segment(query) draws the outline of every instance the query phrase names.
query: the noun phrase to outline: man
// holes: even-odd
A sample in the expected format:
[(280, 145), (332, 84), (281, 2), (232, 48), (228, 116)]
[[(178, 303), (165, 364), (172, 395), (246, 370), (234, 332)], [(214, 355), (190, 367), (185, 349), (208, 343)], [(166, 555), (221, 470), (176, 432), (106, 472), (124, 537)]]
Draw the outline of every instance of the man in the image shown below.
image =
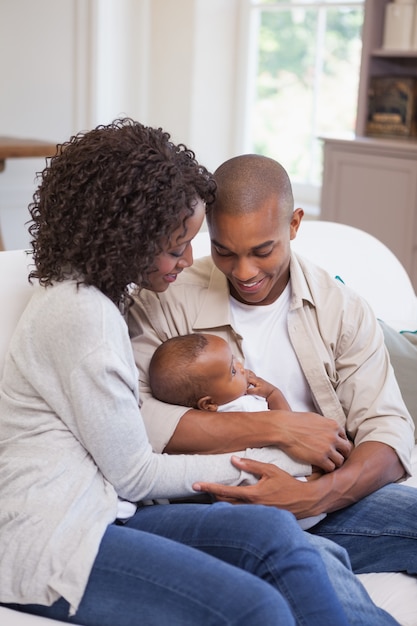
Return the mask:
[[(290, 240), (296, 236), (304, 211), (294, 208), (291, 185), (285, 170), (272, 159), (256, 155), (245, 155), (228, 160), (215, 173), (217, 196), (207, 215), (214, 259), (202, 259), (182, 274), (168, 292), (157, 296), (144, 291), (132, 311), (130, 326), (142, 383), (143, 412), (154, 447), (169, 452), (224, 452), (265, 445), (276, 445), (295, 458), (322, 468), (323, 474), (316, 480), (302, 483), (273, 466), (235, 457), (235, 465), (261, 477), (254, 486), (230, 487), (206, 483), (195, 487), (232, 502), (261, 503), (286, 508), (300, 518), (327, 512), (327, 517), (311, 531), (331, 539), (348, 549), (354, 572), (399, 571), (417, 574), (417, 491), (395, 483), (409, 474), (414, 427), (392, 371), (381, 330), (369, 306), (358, 296), (317, 267), (291, 253)], [(294, 411), (229, 414), (227, 421), (217, 414), (158, 404), (148, 395), (147, 370), (152, 351), (170, 336), (191, 332), (212, 332), (227, 339), (236, 355), (245, 358), (245, 366), (282, 389)]]

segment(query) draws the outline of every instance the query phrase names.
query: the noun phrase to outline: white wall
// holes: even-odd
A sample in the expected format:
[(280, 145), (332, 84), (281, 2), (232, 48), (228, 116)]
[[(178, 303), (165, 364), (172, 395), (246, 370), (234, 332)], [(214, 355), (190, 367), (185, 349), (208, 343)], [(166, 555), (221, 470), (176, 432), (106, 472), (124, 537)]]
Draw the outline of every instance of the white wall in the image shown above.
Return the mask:
[(149, 100), (148, 123), (163, 125), (174, 134), (176, 139), (185, 141), (195, 150), (199, 159), (212, 170), (235, 151), (236, 89), (237, 82), (238, 26), (239, 7), (243, 0), (152, 0), (153, 9), (151, 27), (151, 54), (150, 65), (152, 69), (149, 85)]
[[(244, 48), (239, 37), (239, 24), (245, 0), (35, 0), (0, 0), (0, 86), (0, 134), (43, 139), (62, 142), (75, 132), (108, 122), (121, 115), (128, 115), (147, 124), (163, 127), (171, 133), (175, 141), (182, 141), (195, 151), (199, 160), (212, 169), (240, 150), (242, 137), (240, 110), (242, 77), (238, 71), (238, 59), (243, 60)], [(0, 178), (0, 221), (5, 248), (27, 247), (28, 237), (24, 223), (28, 217), (27, 207), (35, 187), (35, 173), (44, 167), (45, 159), (9, 159)]]
[[(0, 135), (36, 138), (57, 142), (65, 140), (76, 128), (88, 124), (90, 107), (88, 77), (85, 70), (84, 61), (88, 47), (88, 6), (83, 7), (82, 0), (36, 0), (0, 0), (0, 83), (1, 87), (0, 108)], [(5, 248), (15, 248), (27, 246), (28, 236), (24, 224), (28, 217), (27, 207), (35, 187), (35, 174), (45, 166), (45, 159), (7, 159), (5, 169), (0, 175), (0, 221)]]

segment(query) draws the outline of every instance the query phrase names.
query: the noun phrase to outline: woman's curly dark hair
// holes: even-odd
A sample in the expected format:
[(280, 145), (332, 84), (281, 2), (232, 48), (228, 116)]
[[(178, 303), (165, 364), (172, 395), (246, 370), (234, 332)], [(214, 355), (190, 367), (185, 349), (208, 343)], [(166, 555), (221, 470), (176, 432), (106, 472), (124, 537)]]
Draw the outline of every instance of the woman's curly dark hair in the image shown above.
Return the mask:
[(41, 181), (29, 207), (31, 217), (29, 229), (36, 268), (29, 275), (45, 286), (72, 276), (82, 283), (95, 286), (118, 305), (131, 302), (127, 291), (132, 283), (144, 287), (156, 255), (161, 252), (163, 244), (192, 215), (196, 199), (200, 198), (208, 204), (214, 200), (215, 186), (212, 175), (196, 161), (195, 154), (184, 145), (171, 143), (169, 134), (161, 129), (147, 127), (129, 118), (124, 118), (71, 137), (69, 141), (57, 146), (57, 152), (40, 174)]

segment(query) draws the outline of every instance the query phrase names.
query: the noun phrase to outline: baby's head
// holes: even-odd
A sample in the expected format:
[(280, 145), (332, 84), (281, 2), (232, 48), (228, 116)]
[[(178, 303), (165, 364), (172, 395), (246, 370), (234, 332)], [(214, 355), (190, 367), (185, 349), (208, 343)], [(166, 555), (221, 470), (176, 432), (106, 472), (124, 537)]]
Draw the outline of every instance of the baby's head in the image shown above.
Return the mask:
[(149, 371), (150, 386), (154, 397), (164, 402), (206, 410), (216, 411), (219, 405), (225, 404), (245, 394), (248, 386), (248, 378), (247, 373), (243, 366), (233, 355), (227, 342), (216, 335), (197, 333), (170, 338), (158, 347), (151, 360)]

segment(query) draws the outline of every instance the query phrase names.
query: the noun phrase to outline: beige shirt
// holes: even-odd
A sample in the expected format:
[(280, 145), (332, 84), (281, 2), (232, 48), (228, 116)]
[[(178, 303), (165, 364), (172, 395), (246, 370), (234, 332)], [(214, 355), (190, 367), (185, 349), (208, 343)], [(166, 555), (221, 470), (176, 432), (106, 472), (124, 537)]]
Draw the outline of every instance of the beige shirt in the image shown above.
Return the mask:
[[(288, 321), (290, 339), (312, 392), (312, 396), (318, 412), (338, 421), (357, 445), (365, 441), (379, 441), (395, 449), (407, 473), (410, 473), (410, 457), (414, 442), (414, 424), (404, 403), (391, 366), (380, 327), (370, 307), (360, 296), (316, 266), (293, 253), (290, 267), (292, 293)], [(157, 346), (171, 336), (193, 332), (211, 332), (223, 337), (231, 345), (233, 353), (242, 357), (242, 339), (234, 330), (231, 324), (229, 293), (226, 278), (214, 265), (210, 256), (196, 261), (194, 265), (182, 273), (168, 291), (160, 294), (143, 291), (130, 313), (129, 327), (134, 349), (136, 363), (140, 371), (140, 393), (142, 400), (142, 413), (151, 443), (157, 451), (163, 450), (173, 433), (182, 415), (189, 409), (160, 403), (151, 396), (147, 372), (150, 359)]]

